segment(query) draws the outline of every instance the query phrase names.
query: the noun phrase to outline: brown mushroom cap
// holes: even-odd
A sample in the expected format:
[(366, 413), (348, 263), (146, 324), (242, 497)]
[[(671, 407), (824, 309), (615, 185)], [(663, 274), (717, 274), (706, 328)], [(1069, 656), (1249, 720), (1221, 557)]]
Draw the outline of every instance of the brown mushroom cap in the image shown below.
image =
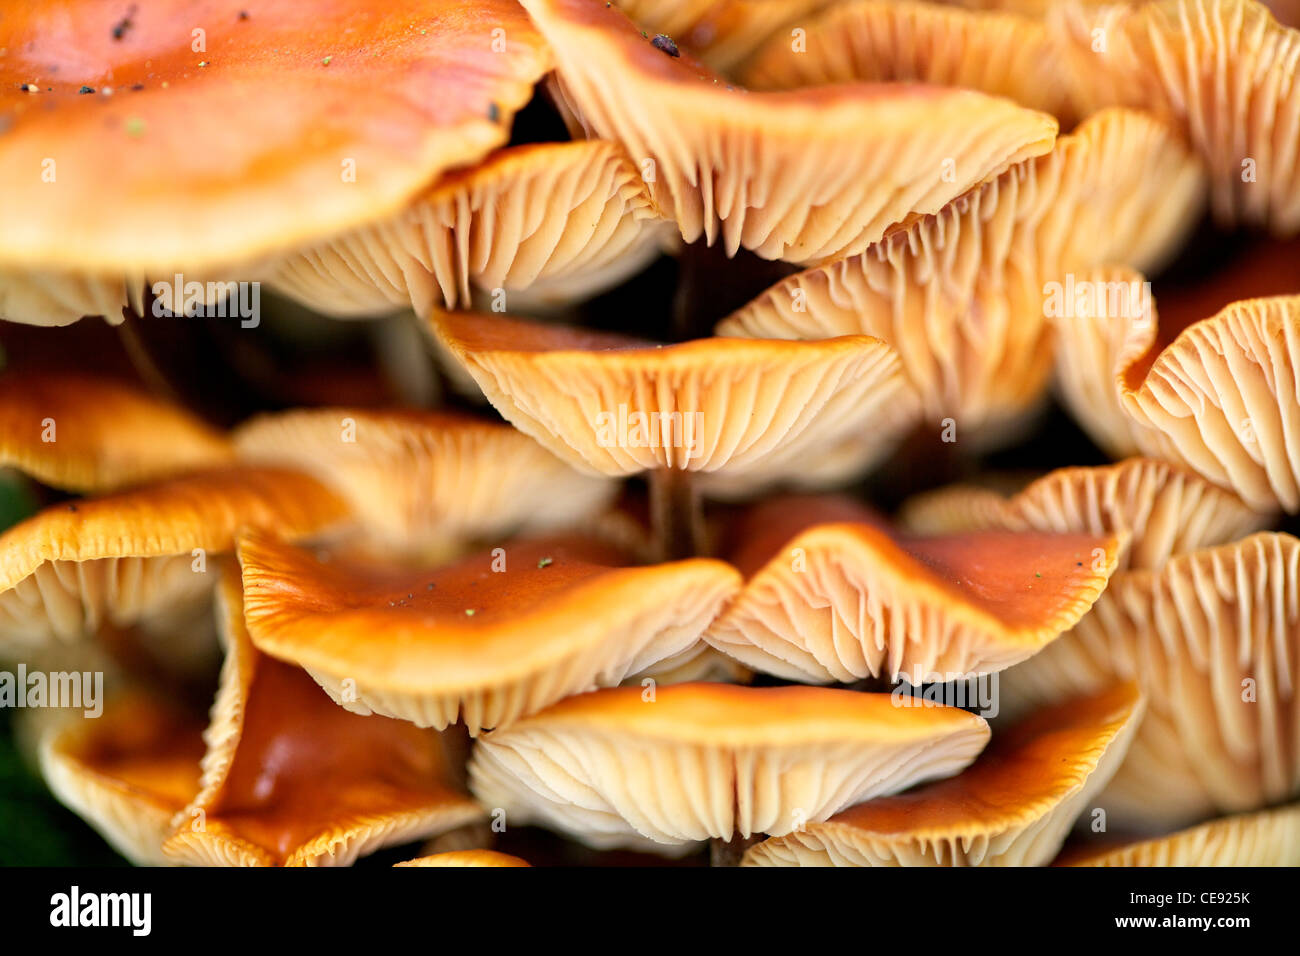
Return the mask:
[(1270, 517), (1251, 510), (1235, 495), (1208, 482), (1186, 468), (1151, 459), (1133, 458), (1110, 466), (1058, 468), (1009, 497), (973, 486), (957, 485), (916, 496), (905, 503), (900, 522), (911, 532), (924, 535), (949, 534), (988, 529), (1121, 535), (1127, 539), (1120, 558), (1119, 568), (1158, 569), (1172, 556), (1205, 547), (1232, 542), (1267, 526)]
[(30, 647), (57, 640), (74, 640), (93, 633), (101, 624), (124, 625), (139, 623), (164, 633), (172, 626), (192, 626), (197, 615), (206, 611), (213, 586), (208, 562), (218, 554), (232, 550), (238, 529), (259, 526), (290, 539), (322, 536), (339, 528), (349, 516), (342, 502), (317, 481), (299, 473), (280, 469), (232, 468), (195, 473), (112, 495), (54, 505), (0, 534), (0, 647)]
[(1294, 146), (1300, 122), (1300, 85), (1296, 81), (1296, 59), (1300, 52), (1300, 31), (1280, 26), (1263, 5), (1252, 0), (1160, 0), (1156, 2), (1115, 4), (1099, 8), (1077, 3), (1056, 4), (1049, 17), (1049, 27), (1062, 69), (1068, 70), (1082, 116), (1108, 105), (1126, 105), (1154, 112), (1182, 128), (1210, 171), (1211, 207), (1222, 222), (1266, 225), (1277, 234), (1293, 234), (1300, 230), (1300, 154)]
[(163, 853), (173, 862), (203, 865), (349, 865), (360, 856), (382, 847), (426, 837), (483, 817), (477, 805), (451, 788), (446, 758), (439, 735), (402, 722), (359, 716), (336, 706), (301, 669), (265, 656), (255, 649), (245, 632), (238, 574), (227, 567), (221, 576), (219, 609), (227, 654), (207, 733), (201, 790), (177, 817)]
[(1252, 810), (1300, 795), (1300, 753), (1294, 731), (1300, 711), (1300, 540), (1285, 534), (1259, 533), (1236, 543), (1174, 556), (1159, 570), (1118, 572), (1092, 611), (1073, 630), (1030, 659), (1000, 675), (1003, 713), (1015, 713), (1124, 680), (1137, 679), (1148, 701), (1147, 712), (1128, 759), (1100, 801), (1120, 824), (1168, 826), (1185, 824), (1221, 812)]
[(1057, 865), (1097, 867), (1259, 867), (1300, 866), (1300, 803), (1283, 807), (1217, 819), (1166, 836), (1106, 849), (1067, 851), (1058, 859)]
[(721, 239), (729, 255), (744, 247), (765, 258), (810, 263), (858, 252), (911, 213), (933, 213), (954, 197), (1018, 161), (1048, 151), (1056, 135), (1056, 122), (1049, 117), (976, 92), (917, 86), (853, 85), (783, 93), (748, 93), (730, 87), (688, 56), (673, 56), (660, 50), (616, 9), (597, 0), (524, 0), (523, 4), (555, 52), (560, 99), (592, 135), (620, 142), (642, 170), (658, 206), (671, 211), (686, 241)]
[(519, 857), (494, 851), (481, 850), (450, 851), (416, 858), (394, 864), (395, 867), (530, 867), (529, 863)]
[(896, 230), (858, 255), (812, 268), (783, 280), (717, 325), (717, 334), (800, 340), (861, 333), (881, 339), (898, 353), (906, 377), (918, 391), (926, 417), (954, 415), (964, 429), (995, 426), (1023, 413), (1043, 396), (1051, 366), (1051, 330), (1045, 306), (1047, 285), (1100, 262), (1129, 262), (1146, 267), (1166, 259), (1198, 216), (1203, 190), (1203, 171), (1168, 127), (1138, 112), (1117, 109), (1101, 112), (1059, 140), (1053, 152), (1015, 166), (937, 213)]
[(87, 493), (105, 492), (197, 468), (227, 464), (234, 455), (227, 439), (181, 408), (158, 399), (126, 383), (80, 375), (22, 373), (0, 376), (0, 466), (14, 466), (45, 484), (65, 490)]
[(1006, 730), (999, 730), (975, 762), (961, 774), (902, 793), (871, 800), (781, 837), (774, 837), (747, 850), (742, 866), (1040, 866), (1052, 861), (1076, 818), (1120, 766), (1140, 720), (1143, 703), (1135, 684), (1127, 683), (1091, 696), (1044, 709)]
[(528, 145), (502, 150), (477, 167), (442, 178), (390, 219), (365, 226), (290, 255), (277, 265), (274, 286), (322, 313), (345, 316), (378, 314), (410, 306), (421, 316), (434, 308), (467, 308), (473, 288), (527, 293), (533, 300), (583, 298), (625, 277), (620, 263), (643, 264), (657, 252), (655, 227), (661, 222), (638, 171), (616, 143), (590, 141)]
[(467, 539), (499, 539), (513, 531), (532, 532), (568, 526), (593, 515), (609, 504), (618, 489), (614, 481), (577, 472), (526, 436), (508, 426), (452, 412), (347, 408), (314, 408), (257, 416), (235, 430), (233, 440), (241, 458), (249, 462), (291, 466), (309, 472), (338, 491), (347, 501), (365, 529), (389, 551), (405, 555), (433, 555)]
[[(170, 279), (174, 270), (209, 273), (247, 264), (393, 213), (443, 170), (475, 162), (507, 140), (511, 116), (530, 98), (533, 85), (551, 63), (543, 41), (513, 0), (485, 0), (471, 8), (444, 0), (416, 0), (396, 9), (350, 0), (305, 5), (275, 0), (242, 17), (243, 0), (214, 0), (205, 7), (199, 36), (192, 5), (170, 1), (133, 12), (120, 31), (113, 29), (122, 12), (82, 1), (66, 6), (34, 5), (5, 17), (0, 42), (10, 52), (0, 63), (0, 118), (8, 129), (0, 143), (0, 177), (9, 184), (0, 236), (0, 268), (11, 282), (29, 276), (77, 284), (86, 274), (117, 282), (151, 273)], [(42, 323), (76, 318), (9, 313), (8, 317)], [(221, 143), (220, 150), (195, 148), (195, 143)]]
[(586, 538), (520, 541), (428, 571), (386, 568), (337, 559), (322, 562), (307, 551), (258, 535), (241, 540), (247, 626), (258, 650), (303, 667), (343, 707), (363, 715), (374, 712), (441, 729), (461, 719), (471, 734), (507, 724), (572, 694), (618, 683), (626, 677), (689, 649), (740, 584), (736, 571), (723, 563), (702, 558), (636, 569), (616, 550)]
[(743, 688), (719, 684), (681, 684), (658, 688), (651, 700), (642, 688), (617, 688), (573, 697), (479, 740), (470, 763), (471, 788), (484, 806), (504, 809), (510, 823), (535, 821), (569, 832), (584, 842), (602, 843), (636, 836), (666, 844), (761, 833), (784, 834), (803, 821), (820, 821), (844, 806), (960, 771), (987, 743), (988, 727), (981, 717), (949, 707), (897, 708), (888, 695), (805, 687)]
[(741, 471), (790, 461), (795, 452), (833, 442), (845, 435), (880, 427), (880, 444), (895, 436), (911, 407), (895, 359), (884, 344), (864, 336), (847, 336), (812, 343), (712, 338), (665, 346), (619, 335), (545, 325), (497, 315), (438, 312), (431, 319), (432, 332), (474, 378), (490, 401), (507, 420), (575, 467), (600, 474), (625, 475), (660, 468), (709, 473), (724, 468)]
[(847, 82), (919, 82), (971, 89), (1003, 97), (1058, 116), (1069, 115), (1069, 87), (1056, 62), (1044, 23), (1039, 19), (1012, 12), (979, 13), (930, 3), (853, 0), (823, 9), (798, 23), (804, 33), (798, 46), (785, 31), (769, 38), (739, 72), (740, 82), (757, 90), (787, 89)]
[(167, 861), (161, 849), (173, 818), (199, 791), (200, 763), (204, 750), (202, 721), (160, 698), (130, 690), (108, 700), (100, 717), (61, 719), (65, 715), (42, 715), (43, 726), (38, 732), (38, 755), (41, 774), (55, 797), (92, 825), (121, 855), (138, 865), (164, 865)]
[(850, 682), (870, 676), (896, 680), (903, 674), (915, 685), (962, 675), (1000, 670), (1030, 656), (1077, 622), (1098, 598), (1116, 564), (1122, 540), (1107, 534), (976, 531), (929, 537), (898, 535), (857, 504), (843, 498), (773, 498), (752, 508), (741, 521), (729, 559), (746, 577), (745, 588), (704, 635), (710, 644), (751, 667), (789, 680)]

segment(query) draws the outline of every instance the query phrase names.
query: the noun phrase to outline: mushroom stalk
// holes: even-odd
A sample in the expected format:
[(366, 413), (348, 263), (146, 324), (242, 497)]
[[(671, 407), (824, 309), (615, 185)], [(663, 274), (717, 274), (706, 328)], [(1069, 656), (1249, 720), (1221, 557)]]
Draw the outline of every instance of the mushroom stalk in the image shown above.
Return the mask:
[(713, 838), (710, 842), (710, 867), (738, 867), (746, 851), (752, 846), (762, 841), (763, 837), (760, 833), (745, 837), (736, 832), (730, 840), (724, 840), (720, 838)]
[(674, 560), (706, 554), (702, 504), (699, 492), (690, 473), (680, 469), (660, 468), (650, 473), (649, 480), (652, 529), (655, 537), (656, 546), (664, 560)]

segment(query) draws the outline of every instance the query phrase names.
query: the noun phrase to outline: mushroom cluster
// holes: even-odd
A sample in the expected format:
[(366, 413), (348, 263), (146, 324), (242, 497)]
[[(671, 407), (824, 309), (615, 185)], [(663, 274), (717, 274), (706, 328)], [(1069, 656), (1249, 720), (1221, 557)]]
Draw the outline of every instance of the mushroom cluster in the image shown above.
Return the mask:
[(133, 864), (347, 866), (366, 856), (397, 865), (1091, 866), (1300, 865), (1300, 337), (1300, 22), (1294, 4), (1236, 0), (916, 2), (912, 0), (215, 0), (130, 6), (74, 0), (6, 10), (0, 34), (0, 728), (57, 798)]

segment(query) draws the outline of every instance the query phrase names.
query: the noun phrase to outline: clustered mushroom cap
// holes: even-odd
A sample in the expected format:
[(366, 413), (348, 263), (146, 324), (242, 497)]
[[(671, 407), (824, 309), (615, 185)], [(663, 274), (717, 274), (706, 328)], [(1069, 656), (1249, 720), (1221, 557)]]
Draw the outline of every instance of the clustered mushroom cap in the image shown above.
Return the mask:
[(1097, 867), (1265, 867), (1293, 866), (1300, 855), (1300, 805), (1292, 804), (1284, 807), (1220, 818), (1164, 836), (1101, 850), (1080, 848), (1064, 852), (1057, 865)]
[(981, 755), (961, 774), (898, 794), (876, 798), (784, 836), (770, 839), (748, 850), (742, 865), (851, 866), (1036, 866), (1052, 861), (1074, 822), (1120, 766), (1141, 717), (1143, 702), (1136, 685), (1128, 682), (1087, 697), (1046, 707), (1006, 730), (999, 729)]
[(747, 577), (744, 589), (704, 635), (709, 643), (757, 670), (800, 682), (851, 682), (865, 677), (906, 678), (913, 683), (1000, 670), (1027, 658), (1076, 623), (1096, 601), (1116, 565), (1122, 539), (1109, 535), (1015, 531), (973, 531), (933, 536), (904, 535), (894, 531), (860, 505), (846, 498), (776, 498), (754, 506), (740, 521), (728, 559)]
[(519, 857), (490, 850), (464, 850), (462, 851), (451, 851), (425, 856), (394, 864), (395, 867), (530, 867), (528, 863)]
[(702, 558), (643, 567), (628, 567), (628, 556), (595, 540), (576, 537), (521, 541), (430, 570), (396, 569), (338, 559), (321, 562), (309, 552), (261, 535), (243, 538), (238, 549), (243, 569), (247, 626), (259, 650), (304, 668), (341, 706), (361, 714), (378, 713), (441, 729), (460, 720), (471, 734), (506, 725), (570, 695), (617, 683), (659, 662), (691, 650), (710, 621), (740, 585), (739, 575), (725, 563)]

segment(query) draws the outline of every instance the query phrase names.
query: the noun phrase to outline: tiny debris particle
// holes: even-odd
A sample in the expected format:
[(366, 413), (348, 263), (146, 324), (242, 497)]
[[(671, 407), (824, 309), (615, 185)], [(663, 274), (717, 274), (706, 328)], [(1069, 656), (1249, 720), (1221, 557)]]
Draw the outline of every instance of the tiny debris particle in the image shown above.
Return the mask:
[(488, 119), (492, 122), (498, 122), (500, 119), (500, 109), (497, 103), (494, 101), (489, 103), (488, 112)]
[(87, 94), (92, 94), (96, 91), (91, 87), (86, 85), (82, 85), (79, 90), (78, 93), (82, 95)]
[(241, 10), (238, 14), (238, 19), (241, 21), (246, 21), (249, 19), (249, 15), (247, 11)]
[(132, 117), (127, 119), (126, 124), (126, 130), (128, 134), (133, 137), (139, 137), (145, 132), (145, 123), (140, 117)]
[(671, 57), (676, 58), (680, 56), (680, 52), (675, 42), (669, 36), (662, 34), (657, 34), (651, 41), (653, 46)]
[(539, 560), (537, 565), (539, 569), (543, 569), (549, 566), (553, 563), (553, 559), (550, 557), (544, 557)]
[(68, 504), (68, 511), (76, 513), (78, 509), (76, 504)]
[(321, 61), (323, 65), (327, 66), (331, 63), (332, 59), (332, 55), (327, 55)]
[(427, 590), (432, 591), (435, 587), (435, 583), (431, 582), (427, 585)]
[(1037, 572), (1035, 572), (1035, 576), (1036, 578), (1040, 578), (1042, 577), (1041, 573)]
[(198, 65), (200, 68), (204, 68), (209, 65), (209, 61), (200, 61)]
[(127, 31), (134, 27), (133, 18), (136, 8), (133, 4), (128, 10), (126, 14), (112, 29), (112, 36), (115, 41), (121, 41), (124, 37)]
[(20, 90), (29, 93), (39, 93), (39, 88), (36, 84), (30, 83), (24, 83), (20, 85)]
[(472, 617), (476, 613), (476, 609), (470, 608), (465, 610), (465, 615)]
[(136, 83), (131, 88), (132, 91), (142, 91), (146, 87), (141, 83)]

